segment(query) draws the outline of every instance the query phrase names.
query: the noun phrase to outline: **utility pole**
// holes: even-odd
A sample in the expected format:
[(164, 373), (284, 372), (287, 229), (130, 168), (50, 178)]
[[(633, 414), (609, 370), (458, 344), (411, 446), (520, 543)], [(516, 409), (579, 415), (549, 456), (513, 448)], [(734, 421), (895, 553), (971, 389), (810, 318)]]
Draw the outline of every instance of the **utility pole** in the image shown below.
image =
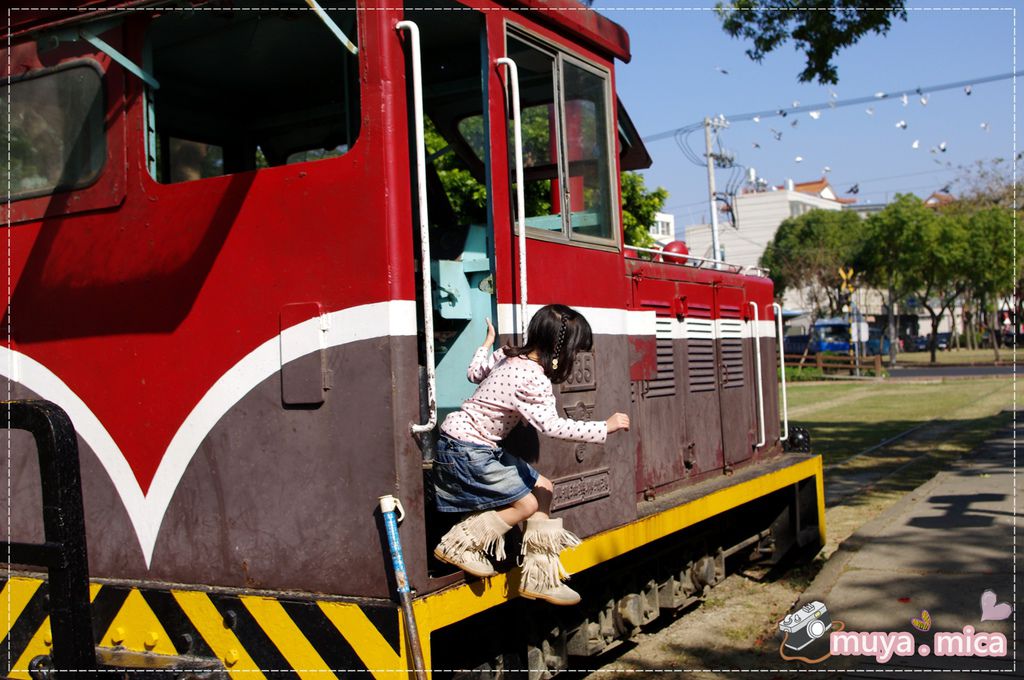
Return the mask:
[(704, 121), (706, 149), (706, 156), (710, 201), (712, 237), (713, 260), (718, 261), (722, 260), (719, 236), (719, 231), (713, 151), (711, 131), (713, 124), (716, 128), (719, 124), (717, 120), (713, 122), (710, 118), (706, 117)]

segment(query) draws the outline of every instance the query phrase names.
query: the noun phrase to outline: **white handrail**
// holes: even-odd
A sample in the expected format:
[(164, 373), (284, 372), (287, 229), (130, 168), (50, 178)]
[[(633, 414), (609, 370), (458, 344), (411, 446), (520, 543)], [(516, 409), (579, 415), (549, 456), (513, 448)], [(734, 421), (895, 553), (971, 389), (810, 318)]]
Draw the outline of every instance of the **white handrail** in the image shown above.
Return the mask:
[(683, 261), (671, 264), (692, 265), (699, 269), (706, 265), (723, 265), (734, 269), (736, 273), (748, 270), (753, 274), (763, 278), (768, 276), (768, 269), (761, 267), (746, 266), (733, 264), (722, 261), (697, 256), (690, 254), (684, 254), (667, 251), (630, 245), (625, 246), (626, 251), (634, 251), (654, 254), (666, 257), (676, 258)]
[(776, 321), (777, 333), (777, 341), (779, 356), (782, 391), (783, 433), (779, 441), (786, 441), (788, 438), (788, 401), (785, 370), (784, 355), (784, 340), (782, 318), (782, 307), (777, 303), (773, 303), (772, 306)]
[(426, 167), (420, 44), (420, 36), (417, 24), (411, 21), (405, 20), (396, 23), (395, 28), (399, 31), (407, 29), (412, 43), (413, 94), (414, 100), (414, 125), (417, 156), (416, 166), (421, 248), (420, 268), (422, 276), (424, 325), (426, 356), (427, 386), (427, 394), (429, 409), (429, 417), (427, 423), (421, 424), (411, 423), (412, 433), (422, 433), (432, 431), (437, 421), (436, 380), (433, 323), (430, 240), (427, 206)]
[(758, 417), (758, 424), (759, 440), (757, 447), (763, 447), (766, 442), (764, 419), (764, 404), (760, 350), (759, 315), (757, 303), (753, 301), (749, 301), (749, 305), (753, 308), (753, 327), (754, 349), (757, 379)]
[(518, 71), (516, 63), (511, 58), (501, 57), (496, 60), (496, 65), (509, 67), (509, 78), (512, 88), (512, 99), (514, 115), (514, 140), (516, 156), (517, 211), (519, 253), (519, 265), (521, 297), (520, 306), (520, 326), (521, 342), (526, 344), (527, 312), (526, 228), (525, 215), (525, 195), (521, 127), (521, 115)]

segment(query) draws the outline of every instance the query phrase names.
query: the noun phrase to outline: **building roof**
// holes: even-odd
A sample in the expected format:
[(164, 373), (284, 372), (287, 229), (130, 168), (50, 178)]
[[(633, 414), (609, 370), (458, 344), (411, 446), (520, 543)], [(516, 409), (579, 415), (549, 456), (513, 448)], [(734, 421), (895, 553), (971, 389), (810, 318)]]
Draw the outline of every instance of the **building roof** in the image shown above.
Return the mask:
[(848, 198), (840, 198), (825, 177), (816, 180), (807, 182), (795, 183), (793, 189), (799, 192), (818, 196), (825, 199), (832, 200), (845, 204), (851, 204), (856, 202), (856, 199)]
[[(839, 197), (826, 178), (824, 177), (816, 180), (804, 182), (798, 182), (793, 184), (793, 191), (810, 195), (844, 204), (852, 204), (856, 202), (856, 199)], [(787, 189), (787, 185), (779, 185), (775, 187), (778, 191)]]
[(924, 204), (930, 207), (935, 207), (947, 205), (956, 201), (956, 199), (951, 194), (944, 192), (933, 192), (929, 197), (925, 199)]

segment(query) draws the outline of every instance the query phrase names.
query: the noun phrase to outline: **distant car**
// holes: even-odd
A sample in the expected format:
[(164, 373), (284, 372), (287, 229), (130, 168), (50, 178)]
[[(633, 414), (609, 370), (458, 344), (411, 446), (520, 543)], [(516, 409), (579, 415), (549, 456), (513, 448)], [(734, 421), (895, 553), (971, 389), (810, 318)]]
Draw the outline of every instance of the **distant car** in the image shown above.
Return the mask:
[(865, 352), (868, 355), (877, 355), (875, 354), (887, 355), (890, 350), (890, 340), (886, 337), (881, 329), (875, 328), (869, 328), (869, 337), (866, 343)]
[[(947, 350), (951, 341), (951, 333), (947, 332), (943, 333), (938, 333), (936, 337), (936, 349), (941, 350)], [(929, 344), (930, 336), (919, 336), (913, 340), (913, 349), (916, 351), (925, 351), (929, 350)]]
[(824, 352), (847, 353), (851, 350), (850, 340), (851, 338), (850, 323), (841, 319), (822, 319), (815, 322), (810, 341), (810, 353)]
[(807, 347), (810, 337), (808, 334), (785, 335), (783, 339), (784, 345), (784, 353), (789, 354), (802, 354)]

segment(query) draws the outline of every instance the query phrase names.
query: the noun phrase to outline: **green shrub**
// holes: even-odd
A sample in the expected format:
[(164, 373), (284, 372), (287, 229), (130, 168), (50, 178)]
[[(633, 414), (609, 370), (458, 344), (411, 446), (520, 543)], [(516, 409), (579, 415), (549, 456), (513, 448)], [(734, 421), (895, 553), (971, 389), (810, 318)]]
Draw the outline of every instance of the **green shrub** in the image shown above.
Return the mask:
[(811, 364), (803, 367), (785, 366), (785, 375), (787, 382), (812, 381), (825, 379), (824, 371)]

